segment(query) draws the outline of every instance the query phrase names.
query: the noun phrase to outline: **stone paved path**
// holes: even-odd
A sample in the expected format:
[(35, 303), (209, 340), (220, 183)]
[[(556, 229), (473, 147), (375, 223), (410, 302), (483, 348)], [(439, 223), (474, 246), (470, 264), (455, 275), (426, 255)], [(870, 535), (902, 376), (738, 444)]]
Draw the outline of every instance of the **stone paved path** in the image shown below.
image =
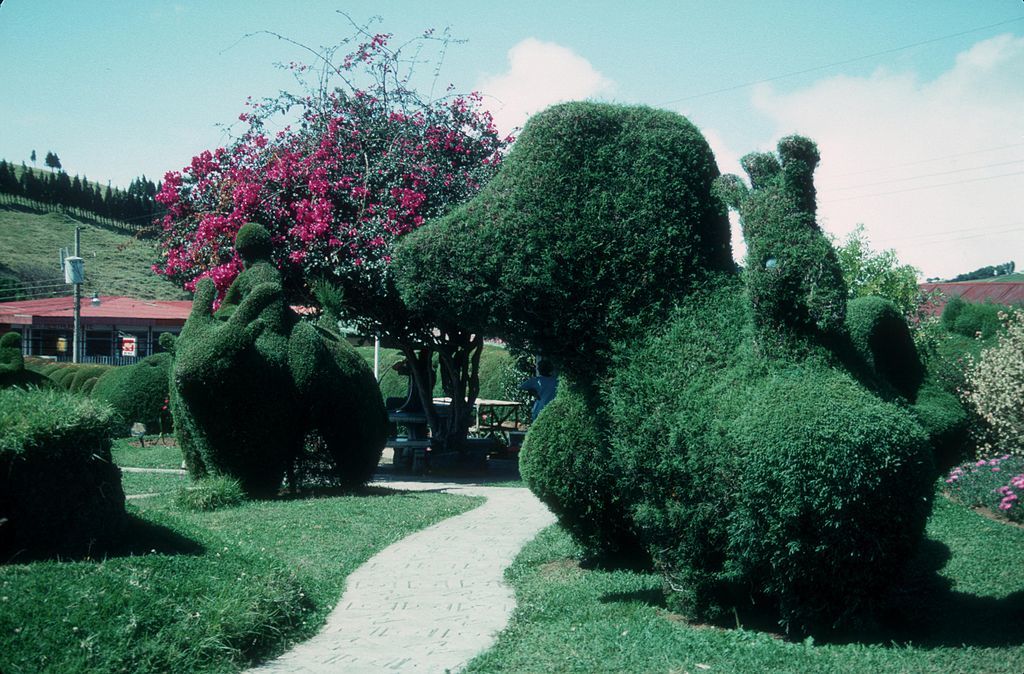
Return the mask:
[(498, 632), (505, 627), (515, 604), (513, 593), (503, 580), (503, 573), (522, 547), (542, 529), (555, 521), (553, 515), (527, 489), (421, 482), (389, 482), (380, 484), (394, 489), (441, 490), (451, 493), (486, 497), (488, 501), (475, 509), (422, 530), (382, 550), (349, 576), (343, 597), (318, 635), (273, 661), (249, 672), (267, 673), (360, 672), (454, 672), (492, 645)]

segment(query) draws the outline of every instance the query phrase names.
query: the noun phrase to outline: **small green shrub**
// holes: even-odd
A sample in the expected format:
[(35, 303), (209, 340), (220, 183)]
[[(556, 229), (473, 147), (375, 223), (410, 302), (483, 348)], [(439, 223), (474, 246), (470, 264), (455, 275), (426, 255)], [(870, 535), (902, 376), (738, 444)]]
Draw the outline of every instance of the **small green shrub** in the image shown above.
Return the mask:
[(852, 344), (874, 378), (884, 387), (893, 389), (899, 395), (911, 402), (915, 400), (924, 377), (925, 372), (908, 325), (898, 308), (891, 301), (878, 297), (869, 296), (855, 299), (848, 303), (845, 322)]
[(172, 420), (168, 410), (169, 380), (172, 359), (169, 353), (159, 353), (142, 359), (135, 364), (109, 369), (96, 381), (91, 390), (92, 395), (112, 406), (120, 418), (119, 437), (127, 436), (134, 423), (144, 423), (147, 433), (171, 432)]
[(0, 336), (0, 389), (11, 387), (44, 387), (49, 385), (49, 380), (42, 375), (27, 368), (21, 352), (21, 336), (13, 331)]
[(966, 337), (988, 339), (994, 336), (1001, 329), (1000, 313), (1008, 313), (1013, 311), (1010, 307), (989, 302), (981, 303), (967, 302), (959, 297), (953, 297), (945, 306), (942, 316), (942, 321), (948, 330)]
[(979, 459), (959, 465), (951, 470), (945, 480), (947, 493), (956, 500), (970, 507), (988, 508), (995, 514), (1008, 520), (1019, 523), (1024, 522), (1024, 503), (1021, 499), (1024, 495), (1024, 457), (1005, 454), (997, 457)]
[(59, 386), (66, 390), (70, 390), (70, 379), (74, 376), (76, 367), (68, 363), (61, 363), (48, 374), (49, 378)]
[(196, 481), (191, 485), (180, 489), (175, 496), (175, 504), (182, 509), (194, 511), (210, 511), (238, 505), (245, 500), (245, 495), (238, 481), (228, 477), (220, 476), (211, 476)]
[(97, 379), (109, 371), (113, 369), (113, 366), (106, 365), (86, 364), (80, 364), (76, 367), (73, 367), (73, 372), (70, 376), (70, 379), (65, 379), (65, 383), (71, 392), (80, 393), (86, 393), (84, 390), (89, 380), (93, 379)]
[(110, 439), (114, 424), (114, 411), (100, 402), (64, 392), (0, 389), (0, 550), (0, 559), (6, 560), (23, 549), (33, 556), (50, 554), (73, 555), (87, 554), (115, 541), (124, 523), (124, 494), (121, 487), (119, 470), (111, 460)]

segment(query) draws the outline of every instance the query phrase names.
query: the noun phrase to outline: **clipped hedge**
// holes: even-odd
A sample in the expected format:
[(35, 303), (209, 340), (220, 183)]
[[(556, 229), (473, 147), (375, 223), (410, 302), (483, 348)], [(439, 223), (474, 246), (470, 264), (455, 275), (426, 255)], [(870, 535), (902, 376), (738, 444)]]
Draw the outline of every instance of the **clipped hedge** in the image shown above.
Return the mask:
[(280, 489), (285, 473), (294, 466), (310, 433), (318, 433), (334, 464), (338, 480), (350, 486), (367, 481), (378, 463), (386, 438), (387, 418), (373, 374), (360, 356), (339, 336), (300, 320), (287, 310), (279, 273), (265, 258), (269, 235), (263, 227), (250, 223), (241, 228), (237, 239), (246, 268), (226, 291), (225, 302), (213, 315), (214, 285), (206, 278), (198, 284), (192, 311), (178, 339), (164, 344), (173, 350), (170, 404), (177, 438), (190, 473), (195, 479), (211, 475), (235, 478), (249, 496), (274, 494)]
[(170, 432), (172, 428), (172, 419), (167, 407), (169, 392), (169, 380), (172, 358), (169, 353), (158, 353), (142, 359), (135, 364), (109, 369), (98, 378), (91, 389), (91, 394), (112, 406), (117, 413), (120, 421), (119, 436), (127, 436), (133, 424), (138, 422), (145, 425), (147, 433)]
[(744, 297), (724, 290), (691, 300), (663, 335), (634, 350), (627, 365), (617, 372), (610, 390), (614, 452), (623, 465), (617, 484), (633, 503), (636, 529), (670, 582), (672, 606), (697, 620), (722, 619), (751, 601), (778, 611), (782, 623), (794, 633), (814, 632), (854, 618), (884, 592), (914, 551), (930, 509), (931, 482), (935, 474), (927, 439), (914, 417), (904, 407), (884, 401), (833, 365), (825, 352), (797, 363), (758, 359), (748, 345), (753, 326)]
[(846, 313), (846, 328), (853, 346), (877, 382), (911, 402), (915, 400), (925, 376), (925, 370), (906, 321), (894, 303), (884, 298), (871, 296), (854, 299), (848, 303)]
[(927, 434), (934, 453), (935, 466), (938, 471), (944, 471), (970, 458), (975, 451), (971, 441), (972, 429), (975, 420), (957, 396), (929, 382), (919, 390), (915, 404), (911, 408), (920, 424)]
[(26, 391), (7, 389), (0, 391), (0, 551), (3, 561), (21, 559), (21, 552), (34, 556), (54, 554), (79, 555), (99, 552), (117, 539), (125, 520), (124, 499), (119, 470), (111, 459), (110, 438), (115, 426), (115, 415), (109, 407), (97, 401), (59, 391)]
[(719, 173), (710, 148), (698, 129), (680, 114), (645, 107), (578, 102), (556, 105), (531, 117), (496, 176), (467, 204), (401, 238), (393, 265), (402, 299), (413, 309), (444, 317), (467, 329), (501, 337), (514, 346), (526, 346), (549, 357), (561, 370), (579, 378), (595, 377), (607, 367), (611, 343), (643, 325), (662, 319), (673, 303), (709, 269), (732, 270), (729, 225), (723, 204), (710, 198), (711, 184)]
[[(847, 327), (847, 290), (836, 254), (817, 224), (813, 174), (819, 158), (814, 142), (796, 135), (780, 140), (776, 153), (755, 153), (742, 159), (751, 184), (734, 175), (717, 179), (713, 155), (698, 131), (679, 115), (637, 107), (574, 103), (555, 106), (531, 118), (497, 175), (473, 200), (402, 239), (395, 258), (396, 284), (409, 306), (542, 354), (560, 367), (564, 385), (527, 435), (522, 458), (523, 476), (576, 539), (598, 554), (622, 549), (623, 532), (636, 538), (666, 580), (670, 604), (694, 620), (721, 619), (754, 603), (773, 612), (792, 635), (822, 631), (854, 621), (893, 586), (923, 535), (935, 475), (926, 435), (900, 393), (913, 400), (922, 379), (916, 350), (882, 304), (860, 304)], [(739, 275), (732, 261), (723, 201), (738, 210), (748, 253), (746, 269)]]
[(897, 405), (884, 402), (837, 370), (797, 367), (761, 380), (747, 395), (744, 410), (729, 430), (730, 445), (746, 454), (738, 478), (739, 489), (728, 520), (727, 572), (778, 604), (783, 623), (799, 632), (826, 630), (861, 615), (884, 597), (918, 548), (931, 507), (930, 499), (935, 470), (926, 436), (911, 414)]
[(520, 471), (528, 486), (556, 515), (560, 524), (583, 546), (588, 556), (605, 560), (644, 559), (647, 555), (633, 531), (628, 510), (630, 505), (616, 489), (617, 468), (607, 433), (607, 423), (594, 392), (563, 379), (553, 401), (545, 407), (527, 435), (520, 456)]
[(50, 385), (49, 381), (45, 376), (26, 368), (25, 362), (21, 352), (21, 335), (11, 331), (0, 336), (0, 388), (17, 387), (23, 388), (30, 387), (46, 387)]

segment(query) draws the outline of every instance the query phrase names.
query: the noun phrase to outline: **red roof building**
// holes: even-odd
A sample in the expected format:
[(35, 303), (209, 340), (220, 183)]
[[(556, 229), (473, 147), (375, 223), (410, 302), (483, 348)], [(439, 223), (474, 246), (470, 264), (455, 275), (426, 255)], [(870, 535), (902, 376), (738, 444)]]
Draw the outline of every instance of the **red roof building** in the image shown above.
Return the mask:
[(950, 298), (960, 297), (965, 301), (977, 303), (991, 302), (999, 304), (1016, 305), (1024, 304), (1024, 282), (990, 282), (966, 281), (964, 282), (948, 282), (926, 283), (919, 284), (919, 288), (923, 296), (929, 299), (921, 306), (928, 315), (939, 315)]
[[(161, 350), (158, 341), (162, 332), (179, 333), (191, 310), (192, 301), (143, 300), (119, 296), (101, 296), (97, 298), (82, 297), (80, 315), (81, 335), (80, 352), (82, 361), (112, 363), (130, 362)], [(59, 360), (70, 359), (72, 352), (73, 320), (73, 297), (61, 297), (0, 303), (0, 334), (14, 330), (22, 335), (22, 348), (25, 355), (55, 357)]]

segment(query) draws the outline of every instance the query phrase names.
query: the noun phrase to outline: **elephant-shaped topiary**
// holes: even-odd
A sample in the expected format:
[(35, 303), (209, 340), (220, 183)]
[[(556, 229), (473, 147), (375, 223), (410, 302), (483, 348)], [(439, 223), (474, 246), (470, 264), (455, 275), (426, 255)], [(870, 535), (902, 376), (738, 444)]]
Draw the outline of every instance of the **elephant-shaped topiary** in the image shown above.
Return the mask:
[[(525, 480), (590, 554), (651, 562), (664, 576), (671, 605), (693, 619), (718, 619), (751, 602), (772, 609), (791, 633), (825, 630), (860, 617), (893, 586), (920, 540), (930, 509), (934, 471), (928, 437), (913, 409), (922, 369), (905, 323), (894, 322), (885, 302), (847, 307), (847, 292), (833, 249), (816, 224), (813, 173), (819, 158), (813, 141), (795, 136), (781, 140), (777, 153), (744, 157), (751, 187), (736, 177), (719, 177), (710, 147), (694, 126), (676, 114), (639, 107), (574, 102), (550, 108), (530, 119), (499, 173), (472, 201), (404, 238), (394, 259), (398, 287), (413, 310), (442, 310), (466, 326), (542, 352), (564, 373), (556, 399), (544, 409), (527, 436), (520, 463)], [(726, 204), (738, 209), (749, 253), (745, 271), (732, 264)]]
[(265, 227), (250, 222), (239, 230), (235, 246), (246, 267), (227, 292), (219, 311), (212, 313), (215, 289), (207, 278), (197, 285), (192, 312), (177, 340), (166, 340), (175, 355), (171, 375), (171, 407), (176, 435), (192, 477), (213, 473), (237, 478), (245, 491), (253, 496), (276, 493), (311, 432), (319, 435), (332, 460), (339, 480), (348, 485), (364, 484), (375, 471), (386, 437), (386, 415), (373, 374), (364, 361), (341, 337), (325, 329), (297, 319), (286, 306), (278, 272), (269, 261), (270, 239)]

